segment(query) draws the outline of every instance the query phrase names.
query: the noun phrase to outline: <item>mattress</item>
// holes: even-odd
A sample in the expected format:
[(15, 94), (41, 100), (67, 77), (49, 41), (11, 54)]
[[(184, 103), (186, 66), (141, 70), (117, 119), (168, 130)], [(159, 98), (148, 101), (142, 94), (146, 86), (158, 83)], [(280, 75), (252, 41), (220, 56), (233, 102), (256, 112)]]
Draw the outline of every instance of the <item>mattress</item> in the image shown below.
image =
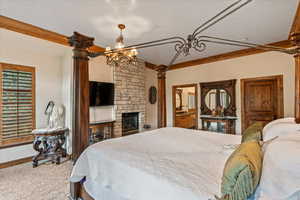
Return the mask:
[(187, 200), (203, 200), (214, 199), (214, 195), (220, 196), (220, 191), (221, 179), (224, 166), (227, 159), (234, 150), (233, 146), (240, 143), (241, 136), (216, 133), (204, 131), (168, 127), (125, 137), (113, 139), (98, 143), (90, 146), (82, 153), (73, 169), (70, 180), (75, 183), (86, 177), (84, 185), (86, 191), (96, 200)]

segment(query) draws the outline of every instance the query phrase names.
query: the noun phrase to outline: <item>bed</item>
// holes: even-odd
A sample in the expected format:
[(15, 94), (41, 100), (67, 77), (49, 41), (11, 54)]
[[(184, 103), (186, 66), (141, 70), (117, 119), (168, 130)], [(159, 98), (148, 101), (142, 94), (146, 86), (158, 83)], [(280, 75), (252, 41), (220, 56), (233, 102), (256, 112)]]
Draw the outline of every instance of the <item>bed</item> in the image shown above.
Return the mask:
[[(169, 200), (215, 200), (214, 195), (220, 196), (220, 188), (225, 162), (241, 141), (241, 136), (216, 133), (204, 131), (168, 127), (125, 137), (118, 138), (95, 144), (89, 147), (82, 153), (73, 169), (70, 180), (74, 183), (83, 182), (82, 192), (79, 196), (84, 197), (84, 200)], [(300, 200), (300, 161), (299, 157), (300, 151), (300, 125), (294, 123), (294, 119), (287, 123), (280, 120), (266, 127), (264, 135), (270, 137), (277, 135), (281, 136), (264, 147), (264, 165), (262, 171), (261, 183), (250, 200)]]
[(89, 195), (96, 200), (108, 199), (111, 200), (177, 200), (187, 199), (192, 200), (207, 200), (220, 193), (220, 186), (223, 168), (226, 161), (229, 156), (234, 150), (234, 146), (240, 143), (241, 136), (223, 134), (179, 128), (163, 128), (134, 135), (110, 140), (90, 146), (81, 155), (74, 167), (71, 177), (71, 182), (76, 182), (81, 181), (85, 176), (84, 188)]

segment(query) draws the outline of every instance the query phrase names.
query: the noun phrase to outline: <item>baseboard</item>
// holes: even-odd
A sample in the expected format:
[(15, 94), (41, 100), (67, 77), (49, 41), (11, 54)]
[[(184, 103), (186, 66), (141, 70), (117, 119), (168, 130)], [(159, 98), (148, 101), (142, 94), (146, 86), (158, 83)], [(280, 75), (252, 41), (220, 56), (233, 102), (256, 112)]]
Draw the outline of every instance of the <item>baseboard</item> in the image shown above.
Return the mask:
[(29, 162), (33, 161), (32, 160), (32, 156), (24, 158), (23, 158), (7, 162), (3, 163), (0, 163), (0, 169), (6, 168), (21, 164)]

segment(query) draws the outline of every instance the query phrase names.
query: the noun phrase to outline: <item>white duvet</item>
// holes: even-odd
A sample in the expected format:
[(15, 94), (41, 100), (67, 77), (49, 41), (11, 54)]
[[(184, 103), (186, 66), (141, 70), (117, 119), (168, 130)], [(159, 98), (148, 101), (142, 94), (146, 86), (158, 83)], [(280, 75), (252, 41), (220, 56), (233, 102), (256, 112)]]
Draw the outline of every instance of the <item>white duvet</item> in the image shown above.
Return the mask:
[(92, 145), (83, 152), (73, 169), (71, 177), (71, 182), (77, 182), (86, 176), (85, 189), (90, 195), (97, 200), (204, 200), (213, 199), (214, 194), (220, 196), (220, 188), (222, 173), (226, 160), (234, 150), (227, 145), (234, 144), (239, 144), (241, 139), (240, 136), (228, 135), (216, 133), (176, 128), (164, 128), (139, 134), (110, 140)]

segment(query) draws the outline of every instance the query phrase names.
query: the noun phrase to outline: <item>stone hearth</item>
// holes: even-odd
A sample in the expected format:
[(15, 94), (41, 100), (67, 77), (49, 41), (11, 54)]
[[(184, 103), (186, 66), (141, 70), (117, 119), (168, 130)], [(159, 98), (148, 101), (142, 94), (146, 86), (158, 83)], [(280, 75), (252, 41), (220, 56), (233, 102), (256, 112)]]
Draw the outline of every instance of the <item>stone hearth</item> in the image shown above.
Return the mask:
[(114, 136), (118, 137), (122, 136), (122, 113), (126, 113), (137, 112), (139, 113), (139, 130), (141, 131), (143, 127), (145, 122), (146, 100), (145, 101), (146, 96), (145, 91), (146, 93), (145, 86), (145, 66), (144, 62), (139, 62), (138, 66), (130, 65), (126, 65), (114, 68), (115, 93), (115, 116), (116, 120), (114, 128)]

